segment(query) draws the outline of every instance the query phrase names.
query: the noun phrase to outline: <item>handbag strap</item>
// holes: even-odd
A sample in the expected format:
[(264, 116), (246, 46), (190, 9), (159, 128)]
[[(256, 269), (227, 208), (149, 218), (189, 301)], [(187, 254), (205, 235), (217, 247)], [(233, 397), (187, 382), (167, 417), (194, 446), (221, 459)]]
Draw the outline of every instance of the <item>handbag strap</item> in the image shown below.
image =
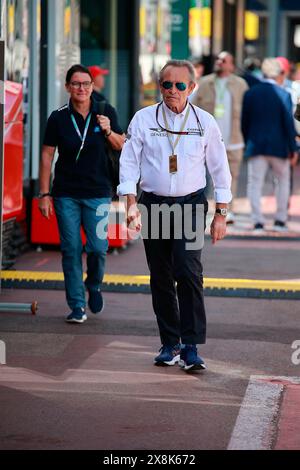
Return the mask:
[(98, 114), (100, 115), (104, 115), (105, 108), (106, 102), (105, 100), (101, 100), (103, 101), (99, 101), (97, 102), (98, 108)]

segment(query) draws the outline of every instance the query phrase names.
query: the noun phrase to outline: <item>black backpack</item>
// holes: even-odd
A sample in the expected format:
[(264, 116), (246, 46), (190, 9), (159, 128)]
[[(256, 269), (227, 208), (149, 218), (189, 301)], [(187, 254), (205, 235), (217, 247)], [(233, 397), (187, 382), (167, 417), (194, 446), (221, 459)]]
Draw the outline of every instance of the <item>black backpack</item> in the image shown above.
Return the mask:
[[(117, 187), (119, 184), (119, 163), (120, 159), (121, 151), (113, 149), (107, 140), (105, 138), (105, 143), (106, 153), (108, 157), (108, 166), (112, 185), (113, 195), (115, 199), (117, 191)], [(98, 109), (98, 115), (105, 115), (105, 109), (106, 101), (97, 101)]]

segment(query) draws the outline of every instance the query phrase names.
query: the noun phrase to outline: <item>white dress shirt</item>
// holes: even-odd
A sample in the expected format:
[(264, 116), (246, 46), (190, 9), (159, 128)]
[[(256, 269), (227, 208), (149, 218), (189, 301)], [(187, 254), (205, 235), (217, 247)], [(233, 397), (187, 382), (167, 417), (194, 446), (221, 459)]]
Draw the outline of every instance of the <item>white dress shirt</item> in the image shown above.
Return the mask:
[[(159, 110), (158, 119), (159, 125), (156, 120), (157, 104), (142, 109), (136, 113), (131, 122), (128, 129), (127, 139), (122, 150), (120, 161), (120, 183), (117, 191), (119, 195), (136, 194), (136, 185), (140, 179), (141, 190), (164, 196), (183, 196), (204, 188), (206, 184), (206, 175), (205, 162), (212, 178), (214, 186), (214, 194), (216, 202), (225, 203), (230, 202), (232, 196), (230, 191), (231, 177), (224, 143), (218, 126), (213, 116), (196, 106), (194, 108), (205, 134), (200, 134), (195, 114), (188, 102), (182, 113), (175, 114), (163, 103)], [(190, 111), (184, 130), (192, 133), (181, 136), (175, 151), (177, 158), (177, 173), (169, 174), (169, 157), (173, 152), (166, 132), (161, 130), (160, 126), (165, 127), (162, 111), (162, 105), (165, 110), (169, 129), (179, 131), (189, 105)], [(169, 134), (174, 142), (178, 136)]]

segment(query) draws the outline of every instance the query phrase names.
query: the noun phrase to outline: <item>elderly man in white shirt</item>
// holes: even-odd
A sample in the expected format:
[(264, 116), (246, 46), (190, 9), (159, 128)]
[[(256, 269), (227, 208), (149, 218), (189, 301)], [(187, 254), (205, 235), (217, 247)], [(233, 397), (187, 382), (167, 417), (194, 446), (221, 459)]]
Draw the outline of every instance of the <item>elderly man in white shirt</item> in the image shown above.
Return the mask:
[[(174, 218), (169, 219), (169, 233), (167, 238), (160, 227), (158, 236), (144, 236), (144, 243), (149, 269), (153, 306), (157, 319), (162, 345), (160, 353), (154, 360), (156, 365), (173, 365), (177, 363), (186, 371), (206, 368), (204, 361), (198, 354), (197, 345), (205, 343), (206, 335), (206, 317), (203, 296), (203, 270), (201, 262), (201, 247), (197, 246), (190, 250), (185, 230), (179, 238), (175, 233), (177, 227), (185, 222), (185, 209), (189, 206), (193, 228), (197, 217), (197, 208), (202, 207), (202, 227), (204, 227), (208, 204), (204, 194), (206, 183), (205, 163), (213, 179), (216, 209), (210, 230), (213, 244), (225, 237), (227, 206), (231, 199), (230, 183), (231, 179), (224, 143), (216, 121), (211, 115), (190, 103), (188, 99), (195, 86), (195, 75), (193, 66), (189, 61), (169, 60), (159, 74), (160, 90), (163, 98), (162, 102), (142, 109), (136, 113), (129, 125), (127, 139), (122, 151), (120, 162), (120, 182), (117, 194), (127, 196), (128, 225), (134, 223), (137, 231), (141, 229), (139, 221), (140, 212), (136, 203), (136, 188), (139, 181), (142, 192), (139, 202), (147, 211), (142, 223), (152, 230), (154, 207), (176, 207), (182, 210), (174, 211)], [(162, 219), (165, 217), (162, 209)]]

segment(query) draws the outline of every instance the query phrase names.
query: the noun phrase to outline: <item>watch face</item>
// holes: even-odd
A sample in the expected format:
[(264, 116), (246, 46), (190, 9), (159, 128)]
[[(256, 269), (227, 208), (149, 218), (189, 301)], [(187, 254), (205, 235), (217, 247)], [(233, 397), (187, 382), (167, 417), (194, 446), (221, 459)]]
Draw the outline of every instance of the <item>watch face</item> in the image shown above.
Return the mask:
[(216, 208), (216, 213), (217, 213), (225, 217), (228, 215), (228, 209), (226, 208), (218, 208), (217, 210)]

